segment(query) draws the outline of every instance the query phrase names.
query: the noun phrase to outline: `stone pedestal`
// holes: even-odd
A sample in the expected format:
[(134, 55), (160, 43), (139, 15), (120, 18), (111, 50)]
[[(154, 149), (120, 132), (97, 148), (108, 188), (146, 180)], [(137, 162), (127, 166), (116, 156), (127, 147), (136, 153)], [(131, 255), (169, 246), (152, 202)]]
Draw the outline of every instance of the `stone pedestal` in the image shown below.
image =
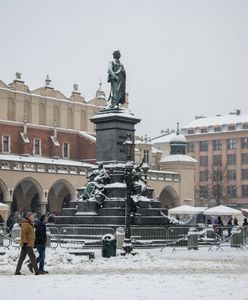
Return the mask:
[[(80, 226), (110, 226), (114, 228), (125, 225), (125, 206), (127, 195), (127, 186), (122, 177), (126, 171), (125, 166), (127, 156), (126, 155), (123, 144), (128, 137), (134, 141), (135, 125), (141, 121), (127, 110), (121, 109), (106, 109), (101, 111), (90, 119), (96, 126), (96, 159), (98, 163), (103, 163), (105, 169), (109, 171), (110, 177), (110, 182), (104, 186), (104, 192), (107, 198), (100, 207), (94, 199), (82, 200), (81, 196), (85, 187), (78, 188), (78, 196), (80, 200), (76, 202), (72, 200), (70, 209), (64, 209), (61, 216), (55, 217), (55, 224), (62, 226), (66, 224), (80, 224)], [(137, 213), (134, 208), (131, 218), (131, 225), (138, 226), (163, 226), (168, 224), (168, 219), (163, 216), (165, 212), (161, 207), (161, 202), (157, 200), (152, 199), (153, 193), (153, 189), (148, 189), (148, 197), (141, 196), (137, 204), (131, 204), (136, 207)], [(134, 156), (130, 158), (134, 161)]]
[(130, 135), (130, 138), (134, 141), (135, 124), (139, 123), (141, 119), (134, 117), (133, 114), (126, 110), (122, 109), (106, 109), (101, 111), (94, 116), (90, 119), (96, 126), (96, 158), (97, 162), (102, 162), (106, 163), (113, 162), (126, 162), (126, 155), (123, 150), (123, 143), (127, 139), (127, 135)]

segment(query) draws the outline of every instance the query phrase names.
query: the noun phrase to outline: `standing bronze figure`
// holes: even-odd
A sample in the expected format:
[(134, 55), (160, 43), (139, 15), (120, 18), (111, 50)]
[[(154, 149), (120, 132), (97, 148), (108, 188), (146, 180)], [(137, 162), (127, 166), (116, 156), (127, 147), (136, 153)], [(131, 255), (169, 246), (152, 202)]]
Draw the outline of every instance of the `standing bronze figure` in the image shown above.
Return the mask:
[(108, 80), (111, 84), (111, 90), (110, 95), (108, 100), (111, 100), (111, 106), (109, 107), (113, 108), (119, 105), (120, 104), (124, 104), (125, 102), (125, 97), (126, 91), (125, 93), (126, 87), (126, 75), (124, 67), (120, 62), (119, 58), (120, 59), (121, 55), (119, 50), (117, 50), (113, 52), (113, 56), (114, 60), (109, 63), (108, 72)]

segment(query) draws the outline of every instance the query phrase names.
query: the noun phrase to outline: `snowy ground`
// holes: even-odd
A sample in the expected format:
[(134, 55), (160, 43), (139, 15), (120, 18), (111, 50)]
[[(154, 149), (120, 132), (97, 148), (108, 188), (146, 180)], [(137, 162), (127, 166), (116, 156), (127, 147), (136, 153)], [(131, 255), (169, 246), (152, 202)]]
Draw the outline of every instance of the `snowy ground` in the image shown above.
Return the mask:
[(248, 250), (225, 247), (223, 251), (208, 251), (208, 248), (201, 248), (197, 251), (181, 248), (173, 252), (170, 247), (160, 253), (160, 249), (144, 250), (138, 250), (138, 255), (123, 257), (119, 255), (109, 259), (101, 257), (100, 249), (95, 251), (96, 257), (93, 262), (89, 262), (87, 257), (70, 255), (60, 248), (56, 250), (47, 249), (46, 269), (49, 271), (49, 275), (35, 276), (30, 273), (24, 264), (22, 271), (27, 276), (13, 276), (20, 250), (8, 250), (4, 256), (0, 256), (0, 300), (23, 298), (25, 295), (37, 299), (59, 300), (70, 299), (105, 300), (126, 299), (130, 300), (135, 299), (165, 299), (169, 300), (196, 299), (222, 299), (243, 300), (248, 299)]

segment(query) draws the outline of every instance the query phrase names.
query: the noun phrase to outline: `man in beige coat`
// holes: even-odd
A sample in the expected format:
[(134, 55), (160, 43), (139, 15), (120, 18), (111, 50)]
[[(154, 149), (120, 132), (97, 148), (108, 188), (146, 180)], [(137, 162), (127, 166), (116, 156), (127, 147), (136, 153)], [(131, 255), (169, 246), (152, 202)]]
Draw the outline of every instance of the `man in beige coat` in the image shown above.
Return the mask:
[(34, 224), (34, 215), (32, 212), (28, 212), (25, 219), (21, 222), (21, 237), (20, 241), (21, 251), (17, 266), (16, 268), (15, 275), (23, 275), (20, 271), (24, 260), (25, 260), (27, 253), (31, 261), (32, 267), (35, 271), (35, 275), (39, 275), (40, 273), (36, 262), (36, 258), (33, 249), (35, 241)]

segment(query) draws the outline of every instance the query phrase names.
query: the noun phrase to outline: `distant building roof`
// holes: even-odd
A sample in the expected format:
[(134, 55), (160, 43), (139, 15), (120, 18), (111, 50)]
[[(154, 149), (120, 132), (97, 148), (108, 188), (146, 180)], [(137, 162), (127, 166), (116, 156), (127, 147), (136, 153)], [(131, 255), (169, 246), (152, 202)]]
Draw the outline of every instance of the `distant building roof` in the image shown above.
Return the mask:
[(234, 124), (248, 123), (248, 114), (232, 114), (228, 115), (209, 117), (200, 117), (191, 122), (187, 125), (182, 127), (182, 129), (198, 128), (201, 127), (218, 126)]
[(30, 163), (40, 163), (47, 164), (64, 165), (71, 166), (88, 167), (92, 167), (93, 165), (91, 164), (79, 161), (66, 159), (56, 159), (47, 157), (29, 156), (24, 156), (8, 154), (0, 154), (0, 160), (3, 161), (25, 162)]
[(154, 144), (165, 143), (169, 143), (174, 136), (175, 138), (177, 134), (175, 133), (177, 132), (170, 132), (172, 133), (168, 133), (152, 139), (152, 141)]
[(172, 155), (167, 155), (166, 157), (162, 158), (160, 162), (186, 162), (197, 163), (197, 160), (191, 157), (191, 156), (179, 154), (174, 154)]
[(84, 131), (79, 131), (79, 135), (80, 135), (93, 142), (96, 142), (96, 137), (89, 133)]
[(179, 143), (186, 143), (186, 139), (184, 135), (180, 134), (176, 134), (176, 135), (171, 137), (170, 142), (170, 144)]

